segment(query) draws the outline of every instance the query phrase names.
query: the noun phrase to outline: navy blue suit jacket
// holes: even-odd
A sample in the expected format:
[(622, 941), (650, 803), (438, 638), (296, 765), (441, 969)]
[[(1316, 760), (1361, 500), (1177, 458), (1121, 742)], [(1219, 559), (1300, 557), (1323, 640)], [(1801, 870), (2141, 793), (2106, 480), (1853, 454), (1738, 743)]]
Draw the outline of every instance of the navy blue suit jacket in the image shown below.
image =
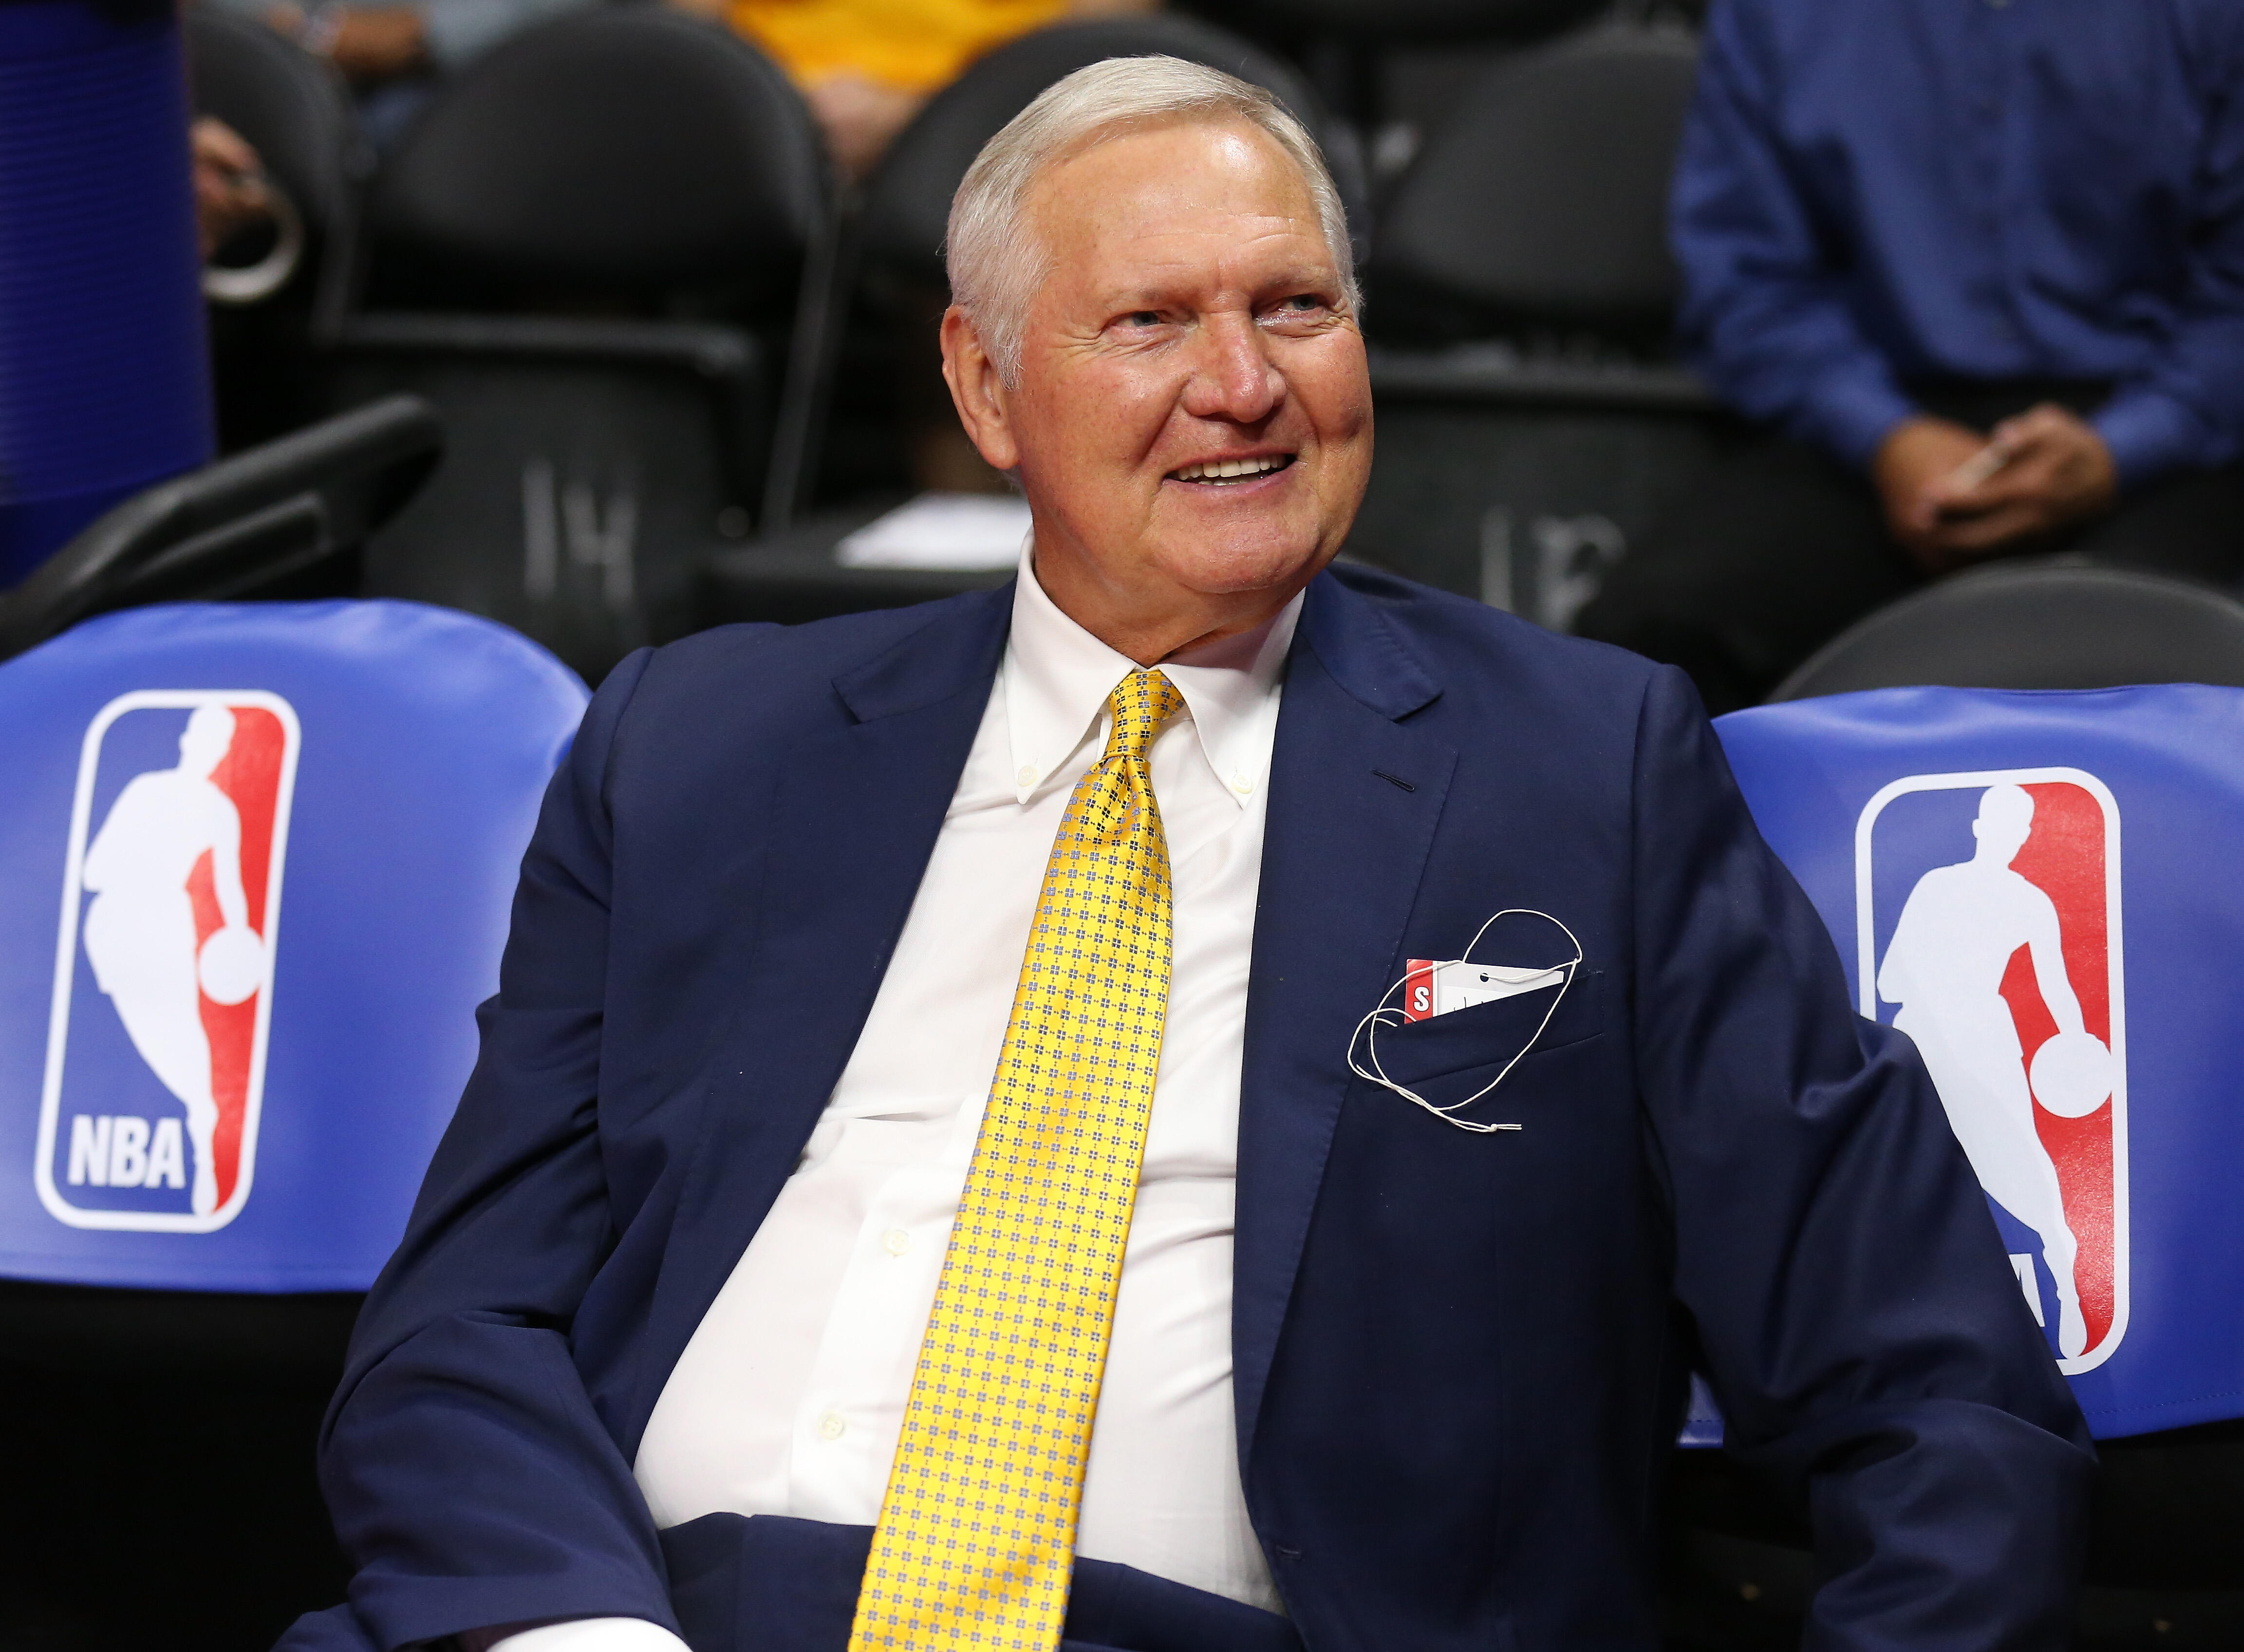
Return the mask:
[[(1241, 1084), (1234, 1333), (1240, 1458), (1253, 1523), (1310, 1652), (1650, 1648), (1652, 1510), (1692, 1361), (1710, 1371), (1737, 1450), (1808, 1480), (1829, 1581), (1818, 1601), (1828, 1648), (2059, 1646), (2092, 1455), (1921, 1065), (1905, 1039), (1852, 1014), (1831, 941), (1752, 824), (1681, 675), (1388, 577), (1348, 569), (1311, 586), (1288, 669), (1274, 758)], [(678, 1624), (663, 1550), (628, 1466), (673, 1364), (781, 1188), (848, 1058), (922, 876), (1005, 647), (1010, 589), (791, 629), (733, 626), (630, 658), (598, 694), (527, 852), (498, 995), (482, 1008), (483, 1054), (397, 1254), (368, 1301), (323, 1439), (322, 1468), (365, 1635), (386, 1649), (481, 1625), (600, 1614)], [(1586, 964), (1541, 1042), (1472, 1114), (1519, 1122), (1520, 1132), (1470, 1136), (1349, 1073), (1349, 1033), (1412, 957), (1457, 957), (1487, 916), (1507, 906), (1552, 913), (1580, 937)], [(1462, 1010), (1382, 1037), (1388, 1072), (1441, 1100), (1470, 1092), (1532, 1033), (1544, 999)]]

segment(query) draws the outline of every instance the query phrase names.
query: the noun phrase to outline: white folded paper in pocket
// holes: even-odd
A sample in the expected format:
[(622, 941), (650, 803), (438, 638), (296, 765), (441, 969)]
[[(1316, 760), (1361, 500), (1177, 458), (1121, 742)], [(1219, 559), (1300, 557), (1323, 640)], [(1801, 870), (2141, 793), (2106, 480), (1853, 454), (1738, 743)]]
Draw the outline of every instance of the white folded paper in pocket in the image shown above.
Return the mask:
[(1404, 992), (1404, 1019), (1412, 1022), (1548, 987), (1562, 986), (1566, 978), (1566, 967), (1544, 968), (1497, 965), (1459, 960), (1444, 961), (1410, 959)]

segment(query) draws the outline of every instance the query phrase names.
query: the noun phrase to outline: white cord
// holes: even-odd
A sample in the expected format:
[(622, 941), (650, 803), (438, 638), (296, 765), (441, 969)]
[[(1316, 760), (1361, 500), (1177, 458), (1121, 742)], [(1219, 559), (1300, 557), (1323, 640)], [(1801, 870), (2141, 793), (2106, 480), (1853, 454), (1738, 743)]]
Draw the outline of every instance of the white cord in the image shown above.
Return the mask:
[[(1375, 1007), (1359, 1022), (1351, 1035), (1348, 1053), (1348, 1064), (1354, 1073), (1410, 1101), (1457, 1128), (1477, 1134), (1522, 1130), (1518, 1123), (1481, 1123), (1452, 1116), (1491, 1093), (1542, 1038), (1585, 958), (1579, 940), (1564, 922), (1536, 909), (1504, 909), (1485, 921), (1460, 957), (1467, 961), (1490, 928), (1507, 915), (1539, 917), (1562, 930), (1573, 947), (1573, 958), (1546, 968), (1564, 972), (1564, 978), (1533, 1036), (1506, 1063), (1496, 1077), (1475, 1093), (1450, 1104), (1436, 1104), (1386, 1076), (1375, 1049), (1377, 1029), (1408, 1022), (1402, 1009), (1390, 1003), (1412, 978), (1408, 972), (1387, 990)], [(1368, 1069), (1357, 1060), (1357, 1044), (1362, 1043), (1371, 1066)]]

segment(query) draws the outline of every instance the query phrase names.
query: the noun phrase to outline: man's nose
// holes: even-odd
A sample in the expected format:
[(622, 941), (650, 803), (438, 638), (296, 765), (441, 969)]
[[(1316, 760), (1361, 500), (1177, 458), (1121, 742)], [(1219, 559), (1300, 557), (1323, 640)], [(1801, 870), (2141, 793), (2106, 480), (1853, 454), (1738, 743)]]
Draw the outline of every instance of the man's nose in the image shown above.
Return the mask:
[(1225, 314), (1206, 319), (1200, 329), (1192, 377), (1186, 388), (1182, 408), (1192, 416), (1247, 424), (1260, 423), (1275, 410), (1286, 394), (1285, 379), (1269, 354), (1268, 342), (1251, 317)]

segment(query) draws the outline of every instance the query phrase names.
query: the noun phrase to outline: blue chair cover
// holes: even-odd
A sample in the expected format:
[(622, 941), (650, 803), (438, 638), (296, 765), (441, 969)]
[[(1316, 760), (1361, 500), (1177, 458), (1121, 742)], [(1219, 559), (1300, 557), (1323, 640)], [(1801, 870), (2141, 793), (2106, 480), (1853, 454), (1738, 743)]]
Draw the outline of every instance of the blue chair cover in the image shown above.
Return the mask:
[(2244, 690), (2180, 684), (2080, 693), (1900, 688), (1808, 700), (1736, 713), (1716, 724), (1756, 822), (1831, 929), (1861, 1012), (1915, 1038), (1980, 1178), (2025, 1295), (2098, 1436), (2117, 1437), (2244, 1416), (2244, 1022), (2235, 987), (2244, 959)]
[(456, 1103), (477, 1048), (473, 1007), (494, 990), (513, 887), (544, 789), (572, 736), (588, 696), (574, 674), (516, 633), (466, 614), (395, 602), (164, 606), (100, 617), (0, 667), (6, 783), (0, 787), (0, 1276), (30, 1280), (239, 1293), (364, 1290), (396, 1242), (429, 1156)]

